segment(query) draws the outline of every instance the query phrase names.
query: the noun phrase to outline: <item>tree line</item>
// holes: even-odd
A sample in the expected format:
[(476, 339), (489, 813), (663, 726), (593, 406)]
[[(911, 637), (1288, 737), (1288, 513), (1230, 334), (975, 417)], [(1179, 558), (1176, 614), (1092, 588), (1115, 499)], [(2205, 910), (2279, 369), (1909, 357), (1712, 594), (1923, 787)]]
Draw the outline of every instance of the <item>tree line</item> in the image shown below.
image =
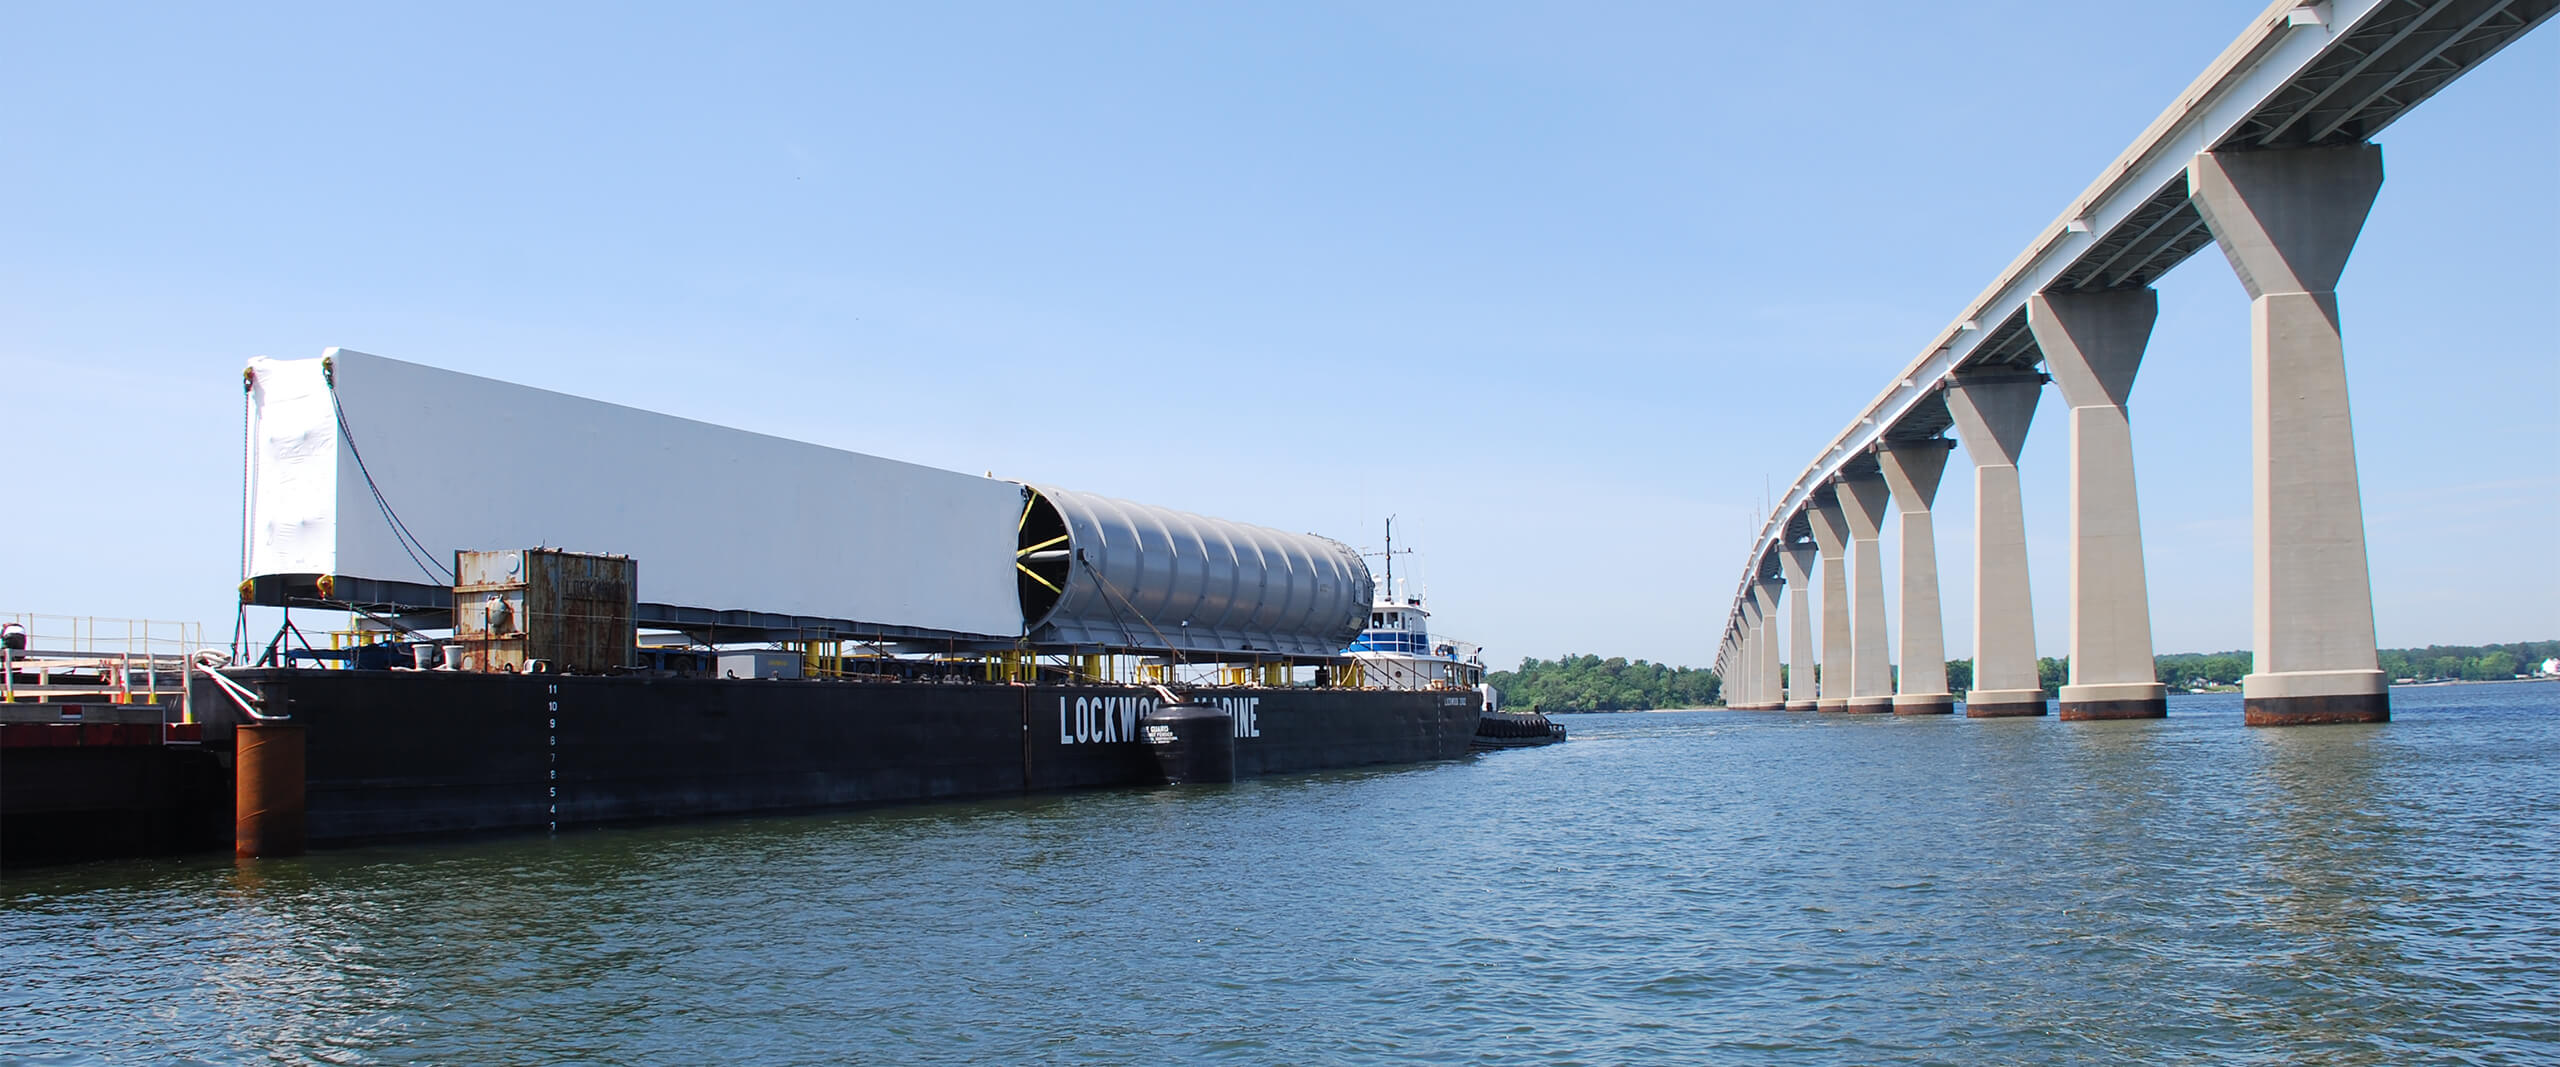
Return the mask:
[(1504, 707), (1516, 710), (1536, 709), (1551, 712), (1593, 712), (1707, 707), (1720, 697), (1720, 682), (1713, 670), (1670, 666), (1619, 657), (1568, 654), (1552, 661), (1525, 657), (1517, 671), (1492, 671), (1485, 680), (1499, 692)]
[[(2536, 670), (2546, 660), (2560, 656), (2560, 640), (2475, 646), (2432, 645), (2422, 648), (2377, 650), (2378, 667), (2393, 681), (2426, 682), (2460, 680), (2479, 681), (2507, 679)], [(2247, 650), (2207, 653), (2180, 653), (2155, 656), (2155, 678), (2176, 690), (2236, 686), (2254, 669), (2253, 655)], [(2068, 657), (2039, 659), (2040, 680), (2048, 695), (2055, 695), (2068, 677)], [(1959, 693), (1971, 687), (1972, 660), (1952, 660), (1948, 661), (1949, 691)]]
[[(1586, 712), (1703, 707), (1719, 702), (1722, 683), (1712, 670), (1661, 665), (1642, 660), (1569, 654), (1554, 660), (1524, 658), (1518, 671), (1492, 671), (1487, 677), (1507, 707), (1558, 712)], [(2535, 671), (2546, 660), (2560, 657), (2560, 640), (2471, 646), (2432, 645), (2420, 648), (2378, 650), (2378, 665), (2393, 681), (2499, 680)], [(2254, 667), (2248, 651), (2155, 655), (2155, 677), (2172, 688), (2187, 689), (2237, 685)], [(2043, 657), (2038, 662), (2040, 684), (2053, 697), (2068, 679), (2068, 658)], [(1973, 686), (1973, 661), (1947, 660), (1948, 691), (1960, 695)]]
[(2428, 646), (2424, 648), (2381, 650), (2381, 669), (2393, 680), (2494, 680), (2534, 671), (2546, 660), (2560, 657), (2560, 640), (2483, 646)]

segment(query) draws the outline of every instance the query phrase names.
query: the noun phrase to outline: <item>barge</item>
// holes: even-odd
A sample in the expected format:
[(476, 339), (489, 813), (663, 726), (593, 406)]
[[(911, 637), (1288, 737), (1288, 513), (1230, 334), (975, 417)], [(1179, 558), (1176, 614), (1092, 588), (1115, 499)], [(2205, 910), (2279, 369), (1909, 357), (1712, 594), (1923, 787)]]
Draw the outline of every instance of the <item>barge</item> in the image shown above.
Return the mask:
[[(318, 360), (252, 360), (243, 377), (250, 449), (240, 634), (254, 612), (274, 611), (273, 639), (194, 657), (182, 706), (145, 762), (172, 767), (146, 805), (151, 839), (168, 848), (219, 847), (204, 828), (219, 825), (242, 856), (414, 837), (1140, 785), (1464, 757), (1488, 706), (1479, 664), (1424, 675), (1376, 656), (1376, 580), (1356, 549), (1337, 541), (1050, 486), (979, 477), (741, 431), (335, 348)], [(32, 741), (11, 734), (10, 777), (66, 761), (53, 733)], [(613, 479), (560, 479), (557, 470), (647, 469), (667, 490), (638, 494)], [(41, 818), (22, 799), (8, 813), (13, 828)], [(13, 862), (45, 858), (14, 847), (42, 836), (11, 832)]]
[[(331, 846), (430, 834), (559, 829), (584, 824), (849, 807), (1018, 793), (1162, 784), (1164, 778), (1140, 722), (1162, 702), (1154, 690), (1135, 686), (789, 680), (416, 671), (253, 669), (225, 673), (262, 696), (266, 714), (290, 715), (260, 726), (234, 708), (209, 714), (202, 726), (208, 751), (232, 751), (240, 728), (299, 730), (304, 748), (302, 816), (309, 844)], [(1188, 692), (1233, 717), (1235, 774), (1249, 776), (1371, 764), (1453, 759), (1467, 753), (1481, 709), (1475, 693), (1242, 687)], [(215, 694), (198, 692), (199, 707), (228, 705)]]

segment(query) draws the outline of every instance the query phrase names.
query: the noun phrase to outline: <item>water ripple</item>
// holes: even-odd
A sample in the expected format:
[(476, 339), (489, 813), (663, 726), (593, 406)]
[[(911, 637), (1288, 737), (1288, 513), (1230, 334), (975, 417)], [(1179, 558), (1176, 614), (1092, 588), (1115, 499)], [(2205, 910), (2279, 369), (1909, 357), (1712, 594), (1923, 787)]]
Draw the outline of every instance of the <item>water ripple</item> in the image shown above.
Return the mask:
[(205, 858), (11, 872), (0, 890), (0, 1063), (32, 1063), (1282, 1062), (1375, 1063), (2550, 1063), (2560, 1052), (2560, 685), (2401, 690), (2388, 726), (2247, 731), (2231, 698), (2180, 698), (2165, 722), (2081, 723), (1690, 713), (1579, 718), (1573, 743), (1446, 764), (1292, 776), (1208, 789), (1112, 792), (352, 851), (246, 865)]

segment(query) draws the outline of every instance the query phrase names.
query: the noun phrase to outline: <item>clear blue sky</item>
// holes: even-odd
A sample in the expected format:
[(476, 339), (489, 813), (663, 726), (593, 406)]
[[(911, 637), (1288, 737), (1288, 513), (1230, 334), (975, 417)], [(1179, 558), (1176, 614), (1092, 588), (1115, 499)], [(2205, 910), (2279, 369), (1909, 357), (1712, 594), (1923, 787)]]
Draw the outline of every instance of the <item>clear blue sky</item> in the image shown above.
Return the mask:
[[(0, 38), (0, 393), (13, 506), (0, 524), (0, 610), (196, 619), (227, 636), (237, 564), (241, 363), (253, 354), (307, 359), (331, 344), (963, 471), (983, 470), (1372, 544), (1387, 513), (1423, 558), (1441, 631), (1486, 644), (1495, 662), (1581, 651), (1705, 665), (1768, 486), (1781, 487), (2230, 41), (2262, 4), (1952, 4), (1949, 10), (1748, 4), (766, 5), (681, 9), (621, 5), (17, 6)], [(2383, 134), (2389, 178), (2341, 288), (2381, 639), (2385, 645), (2560, 638), (2560, 32), (2545, 27)], [(2132, 402), (2157, 643), (2162, 651), (2240, 648), (2249, 641), (2247, 302), (2219, 255), (2204, 254), (2162, 282), (2163, 314)], [(2064, 648), (2065, 421), (2049, 391), (2024, 459), (2042, 650)], [(1971, 484), (1958, 456), (1939, 504), (1950, 655), (1968, 654)]]

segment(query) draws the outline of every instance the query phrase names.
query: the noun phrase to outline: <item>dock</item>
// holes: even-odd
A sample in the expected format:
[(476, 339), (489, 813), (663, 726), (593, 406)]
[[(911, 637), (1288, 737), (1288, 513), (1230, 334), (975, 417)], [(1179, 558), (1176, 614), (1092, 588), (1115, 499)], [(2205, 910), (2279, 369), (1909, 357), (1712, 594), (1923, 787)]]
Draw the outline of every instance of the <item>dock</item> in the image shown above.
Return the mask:
[(195, 624), (47, 615), (0, 615), (0, 867), (111, 856), (158, 854), (195, 848), (225, 833), (231, 821), (225, 763), (203, 745), (202, 729), (189, 710), (185, 670), (203, 638)]

